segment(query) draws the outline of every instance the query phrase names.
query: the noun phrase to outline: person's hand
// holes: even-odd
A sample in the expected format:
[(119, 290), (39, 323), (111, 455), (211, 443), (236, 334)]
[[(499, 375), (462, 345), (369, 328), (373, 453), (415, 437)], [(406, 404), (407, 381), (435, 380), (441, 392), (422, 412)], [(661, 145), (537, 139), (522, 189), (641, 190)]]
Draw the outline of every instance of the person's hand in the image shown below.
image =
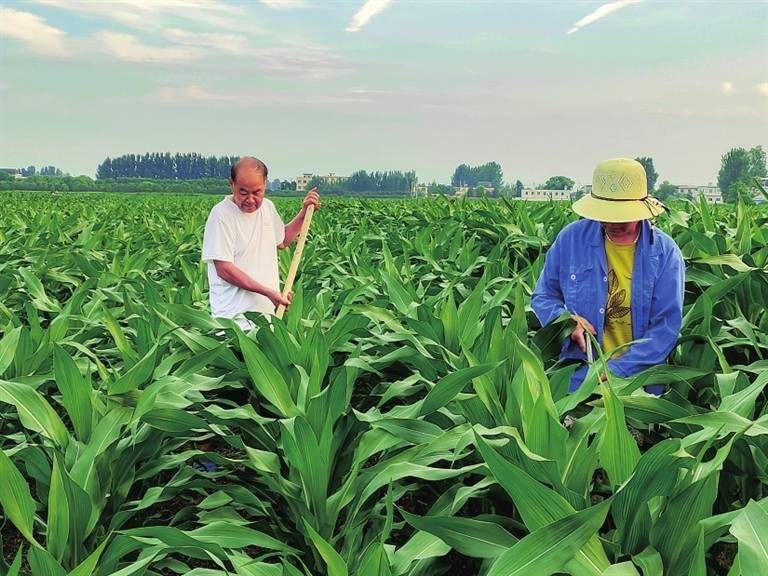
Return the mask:
[(320, 209), (320, 197), (317, 191), (317, 187), (313, 187), (307, 194), (304, 199), (302, 203), (302, 209), (305, 213), (308, 206), (313, 205), (315, 210)]
[(573, 313), (572, 318), (576, 323), (576, 325), (570, 336), (571, 340), (577, 344), (581, 351), (586, 353), (586, 338), (585, 331), (587, 331), (593, 335), (597, 335), (593, 326), (584, 318), (574, 314)]
[(289, 292), (284, 298), (279, 291), (273, 290), (267, 296), (271, 301), (276, 308), (283, 304), (287, 309), (290, 305), (292, 297), (292, 292)]

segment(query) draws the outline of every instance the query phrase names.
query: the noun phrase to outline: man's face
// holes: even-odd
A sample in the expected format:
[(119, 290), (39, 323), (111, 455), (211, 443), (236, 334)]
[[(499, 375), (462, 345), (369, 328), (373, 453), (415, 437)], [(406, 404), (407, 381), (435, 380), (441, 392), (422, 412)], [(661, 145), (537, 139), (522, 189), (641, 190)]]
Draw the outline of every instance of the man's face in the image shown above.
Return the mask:
[(249, 213), (253, 213), (261, 207), (264, 197), (266, 185), (265, 179), (263, 174), (252, 167), (246, 166), (241, 166), (237, 173), (237, 177), (235, 181), (230, 181), (231, 188), (234, 202), (242, 212)]
[(633, 222), (612, 223), (606, 222), (600, 222), (603, 228), (611, 238), (621, 238), (630, 236), (633, 237), (637, 234), (639, 222), (634, 220)]

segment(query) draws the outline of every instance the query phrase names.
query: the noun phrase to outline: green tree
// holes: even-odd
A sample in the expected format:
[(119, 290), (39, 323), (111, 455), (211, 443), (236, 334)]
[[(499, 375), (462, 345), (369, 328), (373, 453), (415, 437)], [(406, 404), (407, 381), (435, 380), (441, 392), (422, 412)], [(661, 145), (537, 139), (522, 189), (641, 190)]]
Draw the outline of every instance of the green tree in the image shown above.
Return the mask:
[(726, 202), (734, 202), (738, 201), (739, 193), (735, 186), (738, 183), (743, 183), (750, 188), (754, 185), (754, 178), (766, 177), (766, 155), (761, 145), (748, 150), (744, 148), (733, 148), (721, 157), (721, 167), (718, 174), (718, 185)]
[(649, 194), (653, 194), (658, 175), (654, 167), (653, 159), (650, 157), (639, 157), (634, 159), (644, 166), (646, 174), (647, 182), (647, 191)]
[(461, 186), (465, 185), (470, 186), (475, 183), (471, 181), (472, 177), (471, 173), (471, 169), (469, 165), (464, 164), (460, 164), (455, 170), (453, 175), (451, 181), (452, 186)]
[(324, 184), (324, 179), (319, 176), (313, 176), (307, 184), (303, 190), (308, 191), (315, 187), (321, 190)]
[(553, 176), (548, 179), (543, 186), (538, 187), (538, 189), (551, 190), (569, 190), (573, 188), (575, 181), (567, 177), (563, 176)]
[(655, 194), (655, 197), (662, 201), (665, 201), (673, 197), (677, 194), (677, 188), (672, 184), (666, 180), (661, 183), (661, 184)]
[(518, 179), (515, 183), (514, 188), (514, 196), (517, 197), (521, 197), (524, 186), (522, 182)]

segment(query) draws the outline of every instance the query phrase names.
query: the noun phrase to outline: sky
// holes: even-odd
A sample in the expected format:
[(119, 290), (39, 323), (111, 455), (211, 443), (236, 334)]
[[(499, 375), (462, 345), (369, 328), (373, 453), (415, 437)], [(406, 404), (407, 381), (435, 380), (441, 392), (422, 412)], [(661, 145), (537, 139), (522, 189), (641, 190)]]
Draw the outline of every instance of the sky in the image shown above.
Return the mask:
[(56, 165), (67, 173), (93, 175), (104, 158), (143, 152), (196, 152), (206, 155), (256, 155), (267, 163), (272, 177), (292, 179), (303, 172), (346, 175), (356, 170), (415, 170), (420, 181), (449, 182), (456, 165), (499, 161), (506, 181), (534, 184), (560, 174), (586, 184), (599, 160), (622, 156), (652, 156), (660, 178), (678, 184), (704, 184), (716, 180), (721, 156), (732, 147), (768, 146), (768, 0), (685, 1), (665, 0), (578, 1), (384, 0), (0, 0), (0, 167)]

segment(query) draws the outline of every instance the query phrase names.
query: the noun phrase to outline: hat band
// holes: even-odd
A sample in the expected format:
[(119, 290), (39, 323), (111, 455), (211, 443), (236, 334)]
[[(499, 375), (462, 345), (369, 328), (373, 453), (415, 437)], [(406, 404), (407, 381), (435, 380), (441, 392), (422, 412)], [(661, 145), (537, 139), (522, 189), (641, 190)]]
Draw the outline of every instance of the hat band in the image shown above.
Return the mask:
[[(648, 193), (645, 197), (637, 199), (629, 199), (609, 198), (601, 196), (594, 194), (594, 192), (590, 192), (591, 196), (596, 199), (612, 202), (642, 202), (653, 216), (654, 205), (651, 202)], [(667, 211), (668, 209), (663, 204), (659, 202), (658, 205), (662, 210)]]
[(618, 202), (627, 202), (646, 201), (649, 197), (647, 194), (644, 198), (635, 199), (613, 198), (609, 198), (601, 196), (594, 194), (594, 192), (590, 192), (590, 195), (594, 198), (607, 201)]

